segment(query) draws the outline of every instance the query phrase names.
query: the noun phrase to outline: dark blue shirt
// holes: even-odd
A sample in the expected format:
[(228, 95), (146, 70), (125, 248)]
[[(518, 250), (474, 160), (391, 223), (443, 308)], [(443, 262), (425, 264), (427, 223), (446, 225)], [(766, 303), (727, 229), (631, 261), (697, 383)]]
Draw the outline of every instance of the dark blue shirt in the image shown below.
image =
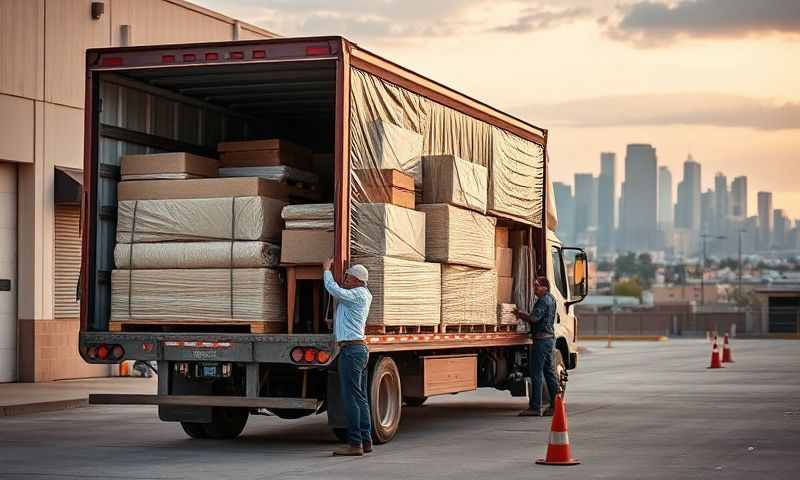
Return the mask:
[(556, 302), (554, 297), (548, 292), (543, 296), (535, 300), (532, 310), (531, 321), (533, 338), (550, 338), (554, 337), (554, 326), (556, 310)]

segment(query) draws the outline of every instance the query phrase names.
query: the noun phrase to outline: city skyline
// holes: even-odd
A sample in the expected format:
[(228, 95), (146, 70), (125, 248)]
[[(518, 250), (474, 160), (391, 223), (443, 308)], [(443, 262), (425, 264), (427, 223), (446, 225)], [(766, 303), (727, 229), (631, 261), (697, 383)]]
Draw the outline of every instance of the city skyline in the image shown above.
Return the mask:
[[(548, 141), (552, 180), (572, 183), (575, 172), (599, 175), (596, 152), (609, 151), (621, 155), (628, 143), (650, 143), (658, 149), (660, 165), (668, 166), (674, 177), (673, 188), (678, 183), (683, 162), (689, 153), (701, 162), (706, 173), (700, 189), (713, 188), (713, 175), (721, 170), (729, 179), (743, 174), (750, 179), (749, 204), (755, 206), (757, 190), (772, 191), (775, 203), (784, 206), (790, 218), (800, 217), (800, 192), (792, 175), (785, 175), (787, 167), (795, 165), (800, 147), (800, 65), (786, 60), (800, 57), (800, 2), (792, 0), (695, 0), (691, 1), (595, 0), (499, 0), (489, 3), (484, 0), (433, 2), (366, 2), (362, 0), (342, 0), (334, 5), (320, 1), (266, 2), (259, 0), (194, 0), (200, 4), (262, 26), (283, 35), (344, 35), (385, 57), (549, 130)], [(617, 174), (616, 190), (621, 188), (622, 175)]]

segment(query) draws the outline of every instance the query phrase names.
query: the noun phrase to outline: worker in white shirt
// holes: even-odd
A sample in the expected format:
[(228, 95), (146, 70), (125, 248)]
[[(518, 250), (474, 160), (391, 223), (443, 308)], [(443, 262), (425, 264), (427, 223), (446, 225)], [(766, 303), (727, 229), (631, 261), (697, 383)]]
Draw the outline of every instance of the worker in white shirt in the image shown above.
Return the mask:
[(351, 456), (359, 456), (372, 451), (371, 426), (369, 407), (367, 397), (367, 368), (369, 352), (365, 340), (365, 327), (372, 299), (372, 295), (366, 286), (368, 279), (368, 270), (361, 264), (353, 265), (347, 270), (341, 287), (334, 279), (331, 270), (333, 258), (324, 262), (324, 287), (337, 302), (334, 318), (334, 334), (339, 350), (337, 365), (341, 393), (348, 424), (347, 445), (334, 451), (334, 455)]

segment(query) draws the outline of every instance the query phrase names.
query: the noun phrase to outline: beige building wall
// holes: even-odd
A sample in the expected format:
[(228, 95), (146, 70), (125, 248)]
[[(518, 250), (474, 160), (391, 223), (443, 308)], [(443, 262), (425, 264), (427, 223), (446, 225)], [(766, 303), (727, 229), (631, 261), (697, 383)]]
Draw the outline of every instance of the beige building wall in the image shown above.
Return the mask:
[[(6, 184), (16, 175), (16, 265), (16, 341), (8, 340), (9, 330), (0, 329), (0, 347), (7, 345), (16, 350), (16, 378), (22, 381), (39, 381), (110, 374), (108, 367), (86, 365), (77, 355), (78, 318), (56, 318), (54, 300), (56, 207), (54, 203), (55, 167), (83, 169), (83, 115), (85, 80), (84, 73), (85, 49), (96, 47), (268, 38), (274, 34), (182, 0), (104, 0), (104, 13), (98, 20), (91, 17), (91, 0), (0, 0), (0, 44), (4, 46), (0, 61), (0, 169)], [(10, 214), (0, 209), (0, 226), (9, 222)]]

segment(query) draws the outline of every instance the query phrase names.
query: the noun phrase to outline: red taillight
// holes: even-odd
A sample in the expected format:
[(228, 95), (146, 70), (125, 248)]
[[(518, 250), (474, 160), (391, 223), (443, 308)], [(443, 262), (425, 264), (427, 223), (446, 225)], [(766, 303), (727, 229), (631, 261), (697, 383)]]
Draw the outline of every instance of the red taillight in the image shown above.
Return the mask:
[(123, 64), (123, 59), (120, 57), (104, 57), (101, 62), (102, 67), (103, 66), (119, 66)]
[(174, 55), (162, 55), (161, 59), (162, 63), (174, 63), (176, 60), (176, 56)]
[(299, 347), (297, 347), (292, 350), (290, 355), (293, 362), (298, 363), (302, 362), (304, 357), (304, 352), (303, 348)]
[(321, 350), (317, 353), (316, 358), (317, 362), (322, 364), (327, 363), (330, 359), (330, 353), (326, 351), (322, 350)]
[(303, 359), (305, 362), (310, 363), (314, 362), (316, 355), (317, 351), (315, 349), (311, 348), (307, 348), (305, 351)]
[(233, 51), (235, 52), (230, 52), (230, 59), (239, 60), (244, 59), (244, 53), (240, 51)]
[(192, 53), (182, 54), (182, 58), (184, 62), (192, 62), (196, 61), (196, 55)]
[(125, 352), (123, 347), (120, 345), (114, 345), (111, 350), (111, 358), (114, 359), (120, 359), (124, 356)]
[(205, 54), (205, 60), (208, 61), (215, 61), (219, 59), (219, 54), (215, 52), (209, 52)]
[(266, 58), (266, 51), (264, 50), (254, 50), (252, 53), (252, 58), (255, 59), (262, 59)]
[(108, 346), (104, 344), (99, 345), (96, 350), (97, 354), (97, 358), (98, 358), (102, 360), (108, 359), (107, 358), (110, 352), (110, 350)]
[(310, 46), (305, 49), (306, 56), (330, 55), (330, 46)]

